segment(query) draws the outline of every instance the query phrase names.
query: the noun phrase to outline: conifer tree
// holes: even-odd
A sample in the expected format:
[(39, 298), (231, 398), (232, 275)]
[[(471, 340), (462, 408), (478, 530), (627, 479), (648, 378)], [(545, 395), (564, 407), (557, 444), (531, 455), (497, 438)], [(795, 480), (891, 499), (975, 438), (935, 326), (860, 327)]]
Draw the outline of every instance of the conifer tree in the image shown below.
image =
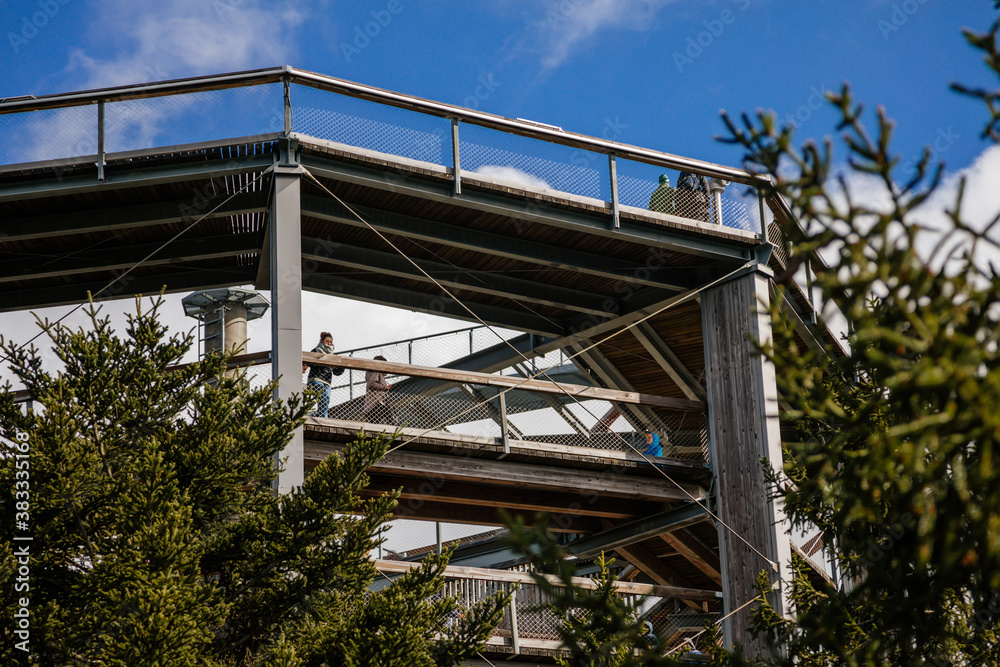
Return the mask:
[[(59, 363), (52, 368), (35, 348), (22, 349), (13, 341), (0, 341), (12, 369), (33, 397), (35, 410), (25, 414), (8, 389), (0, 395), (0, 484), (5, 491), (0, 507), (7, 544), (0, 560), (0, 601), (5, 619), (0, 659), (3, 664), (143, 666), (228, 665), (450, 666), (476, 653), (500, 619), (505, 601), (501, 595), (487, 600), (453, 628), (445, 622), (456, 600), (439, 597), (447, 555), (427, 558), (421, 567), (375, 593), (368, 590), (378, 574), (368, 554), (378, 547), (380, 530), (396, 503), (396, 493), (364, 501), (356, 495), (368, 482), (364, 471), (386, 453), (388, 440), (364, 436), (318, 466), (299, 490), (280, 498), (271, 491), (275, 457), (303, 421), (309, 405), (299, 397), (285, 404), (272, 401), (272, 386), (253, 389), (243, 377), (225, 375), (226, 358), (219, 355), (173, 370), (192, 342), (190, 336), (169, 335), (157, 317), (158, 300), (149, 313), (137, 308), (121, 338), (92, 307), (89, 330), (44, 325)], [(14, 593), (19, 565), (10, 541), (12, 533), (31, 536), (30, 551), (28, 591)], [(30, 599), (30, 656), (16, 648), (11, 622), (22, 596)], [(29, 515), (17, 517), (18, 448), (27, 440)]]
[[(933, 165), (929, 148), (910, 174), (891, 149), (892, 122), (880, 107), (873, 135), (862, 122), (863, 110), (846, 86), (828, 98), (840, 113), (851, 173), (836, 173), (831, 141), (794, 148), (792, 127), (776, 128), (772, 116), (743, 117), (740, 125), (726, 117), (730, 141), (747, 149), (746, 167), (773, 177), (773, 191), (785, 198), (799, 224), (786, 226), (793, 265), (812, 256), (818, 291), (841, 310), (850, 324), (847, 354), (830, 356), (796, 347), (789, 323), (775, 307), (776, 343), (767, 351), (781, 370), (778, 389), (790, 408), (783, 416), (800, 435), (785, 442), (783, 474), (795, 484), (774, 484), (795, 526), (819, 528), (848, 584), (845, 590), (810, 585), (800, 561), (793, 587), (794, 619), (778, 620), (764, 604), (758, 614), (758, 627), (789, 652), (778, 664), (849, 665), (1000, 664), (1000, 406), (1000, 278), (995, 257), (1000, 250), (999, 215), (980, 228), (967, 220), (962, 206), (968, 194), (962, 182), (942, 229), (927, 224), (928, 202), (940, 186), (944, 165)], [(982, 53), (993, 74), (1000, 75), (996, 23), (986, 34), (965, 33), (970, 44)], [(997, 142), (997, 93), (960, 87), (955, 89), (987, 102), (991, 113), (982, 136)], [(853, 195), (851, 182), (861, 176), (878, 185), (882, 199), (868, 202)]]
[[(942, 228), (926, 225), (929, 202), (941, 185), (944, 165), (933, 165), (929, 148), (911, 172), (891, 150), (892, 123), (880, 108), (873, 135), (865, 128), (863, 111), (846, 85), (828, 98), (842, 117), (839, 126), (849, 152), (845, 167), (835, 159), (832, 141), (795, 146), (794, 127), (777, 127), (773, 113), (725, 119), (729, 142), (746, 150), (745, 168), (770, 180), (763, 194), (786, 199), (794, 220), (782, 227), (790, 257), (788, 273), (778, 278), (776, 305), (798, 267), (810, 258), (820, 302), (833, 302), (850, 322), (844, 355), (798, 347), (788, 315), (773, 305), (774, 345), (761, 349), (775, 362), (785, 424), (784, 461), (762, 461), (793, 523), (800, 528), (818, 527), (847, 584), (844, 588), (810, 583), (805, 560), (793, 556), (792, 617), (783, 619), (765, 600), (756, 607), (753, 630), (768, 637), (775, 653), (755, 665), (999, 665), (1000, 661), (1000, 323), (1000, 211), (983, 226), (968, 221), (962, 204), (969, 197), (963, 180)], [(636, 629), (621, 627), (617, 602), (599, 593), (570, 586), (558, 605), (590, 610), (591, 624), (574, 623), (565, 644), (578, 664), (589, 664), (585, 647), (595, 636), (634, 646)], [(972, 89), (956, 84), (953, 89), (985, 104), (989, 113), (982, 138), (1000, 143), (1000, 89)], [(979, 52), (994, 75), (1000, 76), (999, 22), (984, 34), (965, 31), (966, 40)], [(574, 570), (557, 550), (520, 541), (524, 553), (535, 557), (538, 569), (568, 578)], [(859, 198), (852, 188), (860, 178), (879, 184), (882, 201)], [(678, 663), (640, 650), (628, 664), (648, 666)], [(745, 659), (716, 649), (711, 664), (742, 665)], [(767, 571), (757, 581), (761, 592), (771, 589)]]

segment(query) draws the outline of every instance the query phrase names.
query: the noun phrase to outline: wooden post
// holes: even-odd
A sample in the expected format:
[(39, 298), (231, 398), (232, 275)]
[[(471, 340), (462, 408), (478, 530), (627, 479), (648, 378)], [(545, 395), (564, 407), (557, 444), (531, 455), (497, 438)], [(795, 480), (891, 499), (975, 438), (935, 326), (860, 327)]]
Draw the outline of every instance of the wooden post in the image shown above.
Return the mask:
[(511, 626), (512, 648), (515, 655), (519, 655), (521, 650), (517, 616), (516, 599), (517, 591), (513, 590), (511, 593), (511, 597), (509, 607), (511, 622)]
[[(755, 346), (772, 338), (768, 309), (770, 269), (760, 264), (754, 272), (733, 279), (704, 292), (701, 300), (706, 364), (710, 452), (717, 497), (717, 514), (728, 527), (718, 523), (724, 614), (729, 614), (759, 595), (754, 582), (759, 572), (766, 571), (773, 581), (780, 576), (783, 585), (770, 599), (779, 613), (788, 614), (785, 599), (791, 579), (789, 566), (790, 544), (781, 502), (770, 502), (760, 461), (763, 457), (780, 470), (781, 450), (775, 370)], [(726, 647), (742, 644), (749, 657), (766, 654), (765, 644), (749, 635), (748, 624), (753, 604), (730, 616), (723, 628)], [(749, 546), (737, 534), (754, 546)]]

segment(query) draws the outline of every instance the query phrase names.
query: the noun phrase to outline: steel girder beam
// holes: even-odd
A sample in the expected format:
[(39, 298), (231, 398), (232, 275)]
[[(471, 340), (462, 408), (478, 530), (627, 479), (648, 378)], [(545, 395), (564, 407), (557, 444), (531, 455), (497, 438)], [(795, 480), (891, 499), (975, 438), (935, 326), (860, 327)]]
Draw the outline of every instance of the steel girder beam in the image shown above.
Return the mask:
[[(625, 546), (619, 546), (615, 551), (626, 560), (657, 583), (664, 585), (697, 588), (694, 584), (675, 571), (645, 548), (638, 543)], [(702, 611), (703, 607), (695, 601), (684, 599), (683, 603), (695, 610)], [(605, 529), (609, 529), (614, 526), (609, 520), (605, 519), (600, 522)]]
[[(210, 200), (202, 196), (199, 189), (199, 199), (192, 198), (128, 206), (112, 207), (47, 215), (8, 219), (0, 232), (0, 243), (56, 236), (63, 237), (70, 235), (131, 229), (176, 223), (187, 220), (191, 222), (215, 208)], [(266, 211), (267, 192), (246, 192), (237, 194), (206, 217), (217, 218)], [(224, 199), (224, 193), (217, 198), (221, 203)], [(4, 189), (0, 185), (0, 196)]]
[[(648, 285), (669, 289), (681, 290), (693, 286), (691, 272), (648, 267), (644, 264), (612, 258), (600, 255), (453, 225), (446, 223), (370, 208), (351, 205), (373, 227), (382, 232), (501, 257), (534, 263), (555, 268), (566, 269), (632, 284)], [(303, 212), (314, 218), (367, 229), (365, 224), (349, 213), (336, 200), (312, 195), (303, 195)]]
[(644, 227), (623, 222), (620, 228), (611, 229), (605, 216), (577, 214), (493, 194), (466, 190), (457, 199), (452, 192), (452, 185), (405, 177), (355, 165), (347, 164), (305, 154), (301, 161), (307, 169), (317, 177), (346, 182), (428, 200), (455, 205), (509, 217), (522, 221), (552, 226), (619, 241), (626, 241), (721, 261), (736, 265), (746, 261), (752, 254), (752, 248), (732, 241), (701, 237), (666, 227)]
[[(303, 286), (314, 291), (339, 296), (346, 296), (362, 301), (402, 308), (474, 322), (479, 322), (447, 295), (409, 290), (387, 285), (376, 284), (337, 275), (312, 272), (303, 274)], [(563, 332), (560, 323), (523, 311), (515, 311), (495, 306), (473, 303), (468, 305), (475, 314), (488, 324), (548, 336), (561, 336)]]
[(523, 360), (526, 355), (529, 359), (538, 355), (533, 351), (533, 347), (539, 340), (530, 334), (523, 334), (503, 342), (499, 342), (490, 347), (445, 364), (445, 368), (460, 370), (467, 370), (490, 373), (507, 368), (513, 364)]
[(186, 271), (143, 276), (126, 275), (115, 283), (110, 280), (85, 283), (66, 284), (8, 293), (0, 304), (0, 312), (14, 311), (32, 308), (77, 304), (86, 301), (88, 293), (95, 294), (112, 283), (110, 287), (96, 297), (96, 301), (130, 297), (139, 294), (158, 294), (163, 287), (167, 293), (248, 284), (253, 280), (251, 267), (230, 268), (195, 268)]
[[(580, 353), (571, 360), (585, 373), (589, 369), (599, 377), (608, 388), (619, 389), (625, 391), (635, 391), (634, 387), (629, 382), (606, 356), (595, 347), (581, 353), (589, 344), (588, 340), (565, 347), (571, 354)], [(649, 429), (655, 432), (659, 430), (655, 425), (659, 423), (660, 419), (653, 411), (646, 407), (632, 404), (615, 403), (621, 413), (637, 431)]]
[(707, 395), (705, 390), (647, 321), (641, 322), (631, 329), (631, 332), (652, 357), (689, 399), (705, 402)]
[[(412, 260), (423, 271), (434, 277), (430, 278), (404, 257), (394, 252), (385, 252), (347, 245), (324, 243), (322, 239), (303, 238), (303, 259), (320, 263), (374, 271), (389, 275), (432, 284), (436, 281), (453, 292), (473, 292), (503, 297), (590, 314), (601, 315), (605, 313), (602, 307), (606, 299), (598, 295), (517, 278), (512, 278), (485, 271), (456, 267), (449, 264), (421, 259)], [(314, 248), (320, 252), (308, 252), (309, 247)]]
[[(794, 329), (808, 346), (815, 351), (827, 352), (830, 348), (823, 339), (822, 333), (824, 325), (812, 322), (801, 312), (801, 308), (786, 293), (782, 293), (779, 308), (792, 319)], [(770, 291), (773, 299), (778, 292), (772, 287)]]
[(134, 188), (169, 183), (219, 177), (266, 170), (274, 163), (274, 157), (271, 153), (234, 158), (201, 160), (187, 164), (145, 168), (130, 166), (128, 171), (120, 171), (114, 164), (109, 167), (110, 178), (106, 181), (99, 181), (93, 176), (65, 176), (58, 173), (49, 179), (41, 179), (6, 185), (0, 184), (0, 202), (47, 197), (51, 197), (113, 190), (123, 188)]
[(160, 243), (133, 245), (120, 248), (70, 251), (67, 256), (56, 255), (42, 259), (34, 257), (0, 263), (0, 283), (41, 278), (127, 269), (140, 263), (145, 267), (228, 257), (259, 252), (260, 234), (254, 233), (243, 233), (200, 238), (180, 239), (165, 247)]
[(623, 303), (633, 306), (632, 310), (607, 320), (600, 320), (592, 316), (582, 316), (572, 319), (566, 323), (568, 330), (575, 332), (539, 345), (537, 351), (542, 354), (596, 337), (607, 332), (627, 327), (657, 312), (664, 310), (681, 301), (691, 299), (696, 290), (665, 297), (663, 291), (653, 290), (648, 293), (638, 294)]
[(707, 510), (697, 503), (691, 502), (672, 509), (609, 529), (596, 534), (574, 540), (563, 547), (567, 552), (581, 559), (591, 558), (602, 552), (606, 552), (642, 541), (701, 522), (707, 517)]
[[(585, 438), (589, 437), (588, 431), (583, 423), (560, 401), (550, 394), (540, 394), (539, 397), (543, 400), (579, 435)], [(524, 363), (517, 363), (512, 366), (518, 374), (525, 378), (530, 378), (532, 375), (529, 368)], [(544, 374), (543, 379), (548, 378)]]

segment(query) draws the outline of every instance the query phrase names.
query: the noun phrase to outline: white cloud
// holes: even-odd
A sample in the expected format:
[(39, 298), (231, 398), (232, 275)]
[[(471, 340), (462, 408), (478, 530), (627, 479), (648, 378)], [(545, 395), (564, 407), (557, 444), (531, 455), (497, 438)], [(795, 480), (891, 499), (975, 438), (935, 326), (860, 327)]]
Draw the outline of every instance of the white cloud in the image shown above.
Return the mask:
[(544, 20), (538, 25), (544, 45), (545, 54), (541, 62), (545, 69), (553, 69), (561, 65), (577, 47), (583, 46), (601, 30), (618, 29), (637, 31), (649, 29), (651, 20), (661, 8), (676, 0), (563, 0), (550, 4), (545, 13)]
[(75, 52), (67, 68), (67, 73), (80, 72), (85, 76), (84, 87), (114, 86), (165, 78), (172, 78), (286, 64), (295, 53), (292, 31), (303, 22), (304, 16), (287, 3), (269, 5), (250, 0), (162, 0), (154, 3), (114, 0), (99, 4), (92, 31), (97, 39), (106, 39), (108, 35), (117, 35), (127, 46), (110, 59), (94, 58), (82, 50)]
[(513, 183), (518, 185), (537, 190), (549, 190), (553, 188), (544, 180), (534, 175), (512, 167), (496, 165), (483, 165), (473, 172), (493, 179)]
[[(112, 34), (122, 46), (112, 57), (100, 58), (84, 47), (73, 50), (63, 71), (67, 89), (84, 90), (287, 64), (295, 56), (293, 33), (305, 17), (287, 4), (265, 5), (254, 0), (163, 0), (153, 3), (113, 0), (98, 4), (89, 30), (93, 42), (103, 42)], [(4, 161), (12, 162), (42, 160), (92, 155), (97, 153), (95, 107), (79, 107), (26, 116), (17, 150)], [(170, 126), (171, 119), (192, 108), (197, 102), (194, 96), (175, 96), (170, 102), (139, 100), (110, 105), (106, 122), (106, 145), (111, 152), (155, 145), (156, 137)]]

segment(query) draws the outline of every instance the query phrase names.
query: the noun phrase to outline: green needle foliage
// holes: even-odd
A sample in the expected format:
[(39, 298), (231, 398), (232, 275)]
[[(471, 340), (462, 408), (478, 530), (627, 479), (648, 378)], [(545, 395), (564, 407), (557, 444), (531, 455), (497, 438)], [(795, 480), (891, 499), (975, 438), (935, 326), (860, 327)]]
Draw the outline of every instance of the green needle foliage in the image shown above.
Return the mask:
[[(764, 195), (780, 195), (790, 206), (795, 222), (782, 226), (791, 253), (788, 273), (777, 277), (779, 295), (772, 299), (773, 344), (763, 350), (775, 362), (787, 433), (798, 433), (784, 442), (783, 470), (767, 469), (795, 527), (818, 527), (848, 585), (843, 589), (811, 582), (807, 562), (793, 556), (792, 615), (785, 619), (765, 601), (772, 584), (764, 572), (756, 583), (762, 594), (754, 615), (754, 632), (767, 637), (776, 651), (760, 665), (1000, 665), (1000, 278), (997, 268), (1000, 215), (976, 227), (962, 213), (968, 193), (963, 181), (943, 227), (933, 228), (925, 222), (930, 200), (942, 183), (943, 165), (932, 165), (929, 148), (910, 173), (891, 150), (892, 123), (880, 108), (873, 136), (862, 123), (863, 111), (846, 86), (828, 98), (841, 115), (839, 127), (848, 150), (846, 167), (834, 161), (833, 143), (794, 145), (794, 127), (777, 127), (772, 113), (725, 119), (729, 142), (746, 150), (745, 168), (769, 180)], [(544, 529), (520, 536), (523, 526), (511, 522), (513, 541), (539, 571), (557, 575), (568, 586), (549, 590), (553, 607), (564, 620), (564, 641), (573, 665), (668, 665), (685, 658), (644, 645), (637, 621), (606, 584), (607, 570), (602, 567), (597, 591), (571, 585), (574, 568)], [(799, 345), (790, 316), (777, 307), (791, 277), (806, 259), (811, 259), (815, 289), (824, 302), (834, 302), (849, 321), (848, 351), (835, 355)], [(968, 89), (956, 84), (953, 89), (987, 105), (984, 139), (999, 143), (1000, 90)], [(966, 38), (999, 77), (998, 22), (984, 35), (966, 31)], [(712, 665), (747, 665), (743, 657), (713, 650)], [(855, 190), (861, 179), (869, 192), (874, 184), (882, 197), (858, 196)], [(718, 641), (718, 630), (709, 626), (701, 640)]]
[[(8, 542), (0, 560), (0, 600), (5, 618), (0, 660), (4, 664), (179, 667), (189, 665), (377, 666), (453, 665), (476, 654), (501, 618), (505, 597), (496, 595), (449, 627), (456, 600), (439, 596), (448, 555), (427, 558), (422, 566), (375, 593), (368, 588), (380, 576), (368, 554), (378, 547), (380, 530), (395, 506), (397, 493), (362, 501), (357, 493), (369, 483), (364, 471), (386, 453), (388, 440), (364, 436), (322, 463), (296, 492), (279, 498), (271, 491), (275, 460), (309, 408), (300, 397), (283, 404), (272, 401), (272, 386), (253, 390), (243, 377), (225, 375), (226, 358), (216, 355), (179, 369), (172, 369), (191, 345), (191, 336), (169, 336), (157, 317), (158, 300), (151, 311), (131, 316), (122, 339), (93, 308), (90, 327), (80, 331), (45, 325), (58, 363), (48, 364), (38, 351), (0, 340), (14, 372), (34, 398), (35, 411), (25, 414), (8, 389), (0, 394), (0, 484), (7, 490), (0, 506)], [(10, 443), (25, 433), (30, 445), (30, 515), (28, 532), (34, 541), (12, 543), (17, 511), (13, 492), (18, 475)], [(16, 648), (11, 622), (20, 597), (30, 598), (30, 657)], [(30, 590), (15, 593), (17, 567), (11, 544), (30, 544)]]
[[(943, 228), (933, 229), (926, 222), (928, 200), (940, 185), (943, 165), (932, 165), (927, 149), (911, 174), (903, 171), (889, 144), (894, 125), (880, 107), (873, 135), (862, 125), (863, 110), (846, 87), (828, 98), (842, 116), (839, 126), (849, 152), (846, 173), (837, 173), (831, 141), (794, 148), (792, 127), (777, 128), (771, 115), (726, 119), (730, 142), (745, 148), (748, 169), (773, 178), (773, 191), (784, 197), (801, 225), (786, 225), (793, 270), (806, 258), (820, 256), (826, 263), (813, 261), (816, 288), (825, 301), (834, 301), (850, 322), (847, 354), (832, 357), (796, 345), (791, 323), (774, 307), (775, 344), (767, 350), (778, 368), (779, 393), (790, 408), (783, 415), (802, 437), (785, 443), (784, 473), (795, 486), (774, 486), (796, 526), (818, 526), (851, 584), (846, 592), (809, 585), (801, 561), (792, 591), (796, 617), (784, 622), (763, 605), (757, 627), (789, 650), (781, 664), (830, 665), (1000, 664), (1000, 321), (1000, 276), (992, 262), (998, 250), (997, 217), (978, 229), (963, 217), (966, 186), (962, 182)], [(996, 25), (986, 34), (967, 33), (968, 42), (982, 52), (991, 71), (1000, 75)], [(986, 103), (990, 114), (983, 136), (997, 142), (997, 92), (958, 88)], [(863, 200), (852, 191), (861, 177), (880, 191), (879, 201)]]
[[(557, 658), (557, 664), (567, 667), (677, 667), (694, 664), (695, 660), (684, 658), (690, 649), (662, 645), (656, 637), (652, 636), (635, 609), (616, 590), (614, 577), (610, 567), (615, 562), (602, 554), (595, 560), (599, 570), (593, 577), (595, 588), (582, 588), (573, 581), (577, 569), (547, 528), (548, 522), (543, 517), (531, 528), (526, 527), (523, 517), (509, 518), (505, 519), (510, 531), (507, 544), (527, 557), (532, 569), (532, 576), (547, 601), (546, 605), (560, 621), (558, 631), (568, 656)], [(737, 667), (747, 664), (738, 656), (731, 656), (717, 647), (721, 640), (714, 625), (707, 628), (699, 643), (708, 647), (709, 664)], [(545, 575), (551, 575), (560, 585), (554, 583)], [(704, 664), (700, 655), (697, 663)]]

